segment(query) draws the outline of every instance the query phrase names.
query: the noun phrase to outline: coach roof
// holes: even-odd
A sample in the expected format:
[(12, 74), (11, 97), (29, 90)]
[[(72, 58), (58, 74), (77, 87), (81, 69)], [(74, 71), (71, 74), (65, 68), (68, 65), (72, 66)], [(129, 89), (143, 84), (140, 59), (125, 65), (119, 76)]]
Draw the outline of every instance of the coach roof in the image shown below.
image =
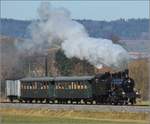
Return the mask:
[(90, 80), (94, 78), (94, 76), (69, 76), (71, 77), (67, 76), (64, 76), (60, 77), (55, 77), (55, 81), (79, 81)]
[(20, 79), (20, 81), (79, 81), (90, 80), (94, 78), (94, 76), (61, 76), (57, 77), (28, 77)]
[(20, 79), (20, 81), (53, 81), (55, 79), (52, 77), (27, 77)]

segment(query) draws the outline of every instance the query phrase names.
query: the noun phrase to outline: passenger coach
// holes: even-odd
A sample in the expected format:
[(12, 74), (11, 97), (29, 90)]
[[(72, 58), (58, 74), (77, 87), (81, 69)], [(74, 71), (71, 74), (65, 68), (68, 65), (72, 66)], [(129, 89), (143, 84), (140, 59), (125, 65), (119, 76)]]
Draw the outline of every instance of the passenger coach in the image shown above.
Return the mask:
[(52, 102), (53, 103), (56, 99), (58, 103), (66, 103), (70, 100), (71, 104), (74, 101), (78, 102), (82, 100), (83, 98), (85, 102), (86, 102), (92, 99), (92, 87), (91, 83), (92, 83), (93, 76), (82, 76), (80, 77), (50, 77), (30, 78), (25, 78), (15, 81), (17, 80), (11, 81), (13, 80), (8, 80), (6, 81), (7, 89), (7, 97), (12, 101), (16, 99), (20, 101), (21, 102), (33, 102), (33, 100), (36, 102), (41, 102), (46, 101), (48, 104), (48, 102)]

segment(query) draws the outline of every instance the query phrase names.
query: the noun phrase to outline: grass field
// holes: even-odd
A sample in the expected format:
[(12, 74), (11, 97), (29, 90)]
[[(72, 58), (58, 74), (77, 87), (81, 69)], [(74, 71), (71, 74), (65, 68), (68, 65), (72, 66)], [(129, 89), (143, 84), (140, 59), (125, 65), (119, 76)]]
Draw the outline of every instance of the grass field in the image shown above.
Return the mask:
[(136, 105), (144, 105), (142, 106), (146, 105), (144, 106), (150, 106), (150, 100), (146, 101), (137, 101)]
[(1, 118), (1, 124), (149, 124), (148, 121), (148, 115), (143, 113), (125, 113), (105, 112), (95, 112), (69, 111), (55, 111), (43, 109), (36, 110), (38, 109), (34, 109), (26, 110), (28, 109), (23, 110), (19, 109), (20, 110), (12, 109), (2, 109), (0, 110)]
[[(31, 117), (27, 116), (29, 117), (23, 116), (2, 116), (2, 124), (146, 124), (146, 122), (145, 123), (140, 121), (138, 122), (139, 121), (135, 122), (131, 121), (126, 122), (125, 120), (125, 123), (122, 119), (122, 121), (106, 120), (98, 120), (82, 119), (78, 119), (62, 118), (56, 118), (48, 117), (50, 118), (46, 117)], [(147, 123), (148, 124), (148, 121)]]

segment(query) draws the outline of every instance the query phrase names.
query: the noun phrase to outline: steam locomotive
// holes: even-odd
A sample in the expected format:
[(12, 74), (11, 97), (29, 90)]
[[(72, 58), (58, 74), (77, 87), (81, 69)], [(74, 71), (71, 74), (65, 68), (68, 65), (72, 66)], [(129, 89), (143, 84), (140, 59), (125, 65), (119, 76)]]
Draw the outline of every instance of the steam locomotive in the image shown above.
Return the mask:
[(123, 70), (125, 71), (115, 73), (111, 73), (107, 72), (102, 74), (98, 74), (94, 76), (87, 76), (57, 77), (28, 77), (17, 80), (6, 80), (6, 93), (7, 97), (11, 102), (18, 101), (21, 103), (23, 102), (27, 103), (48, 103), (69, 104), (113, 104), (115, 105), (134, 104), (136, 103), (136, 99), (139, 95), (137, 91), (135, 91), (135, 83), (133, 79), (129, 77), (128, 72), (128, 70)]

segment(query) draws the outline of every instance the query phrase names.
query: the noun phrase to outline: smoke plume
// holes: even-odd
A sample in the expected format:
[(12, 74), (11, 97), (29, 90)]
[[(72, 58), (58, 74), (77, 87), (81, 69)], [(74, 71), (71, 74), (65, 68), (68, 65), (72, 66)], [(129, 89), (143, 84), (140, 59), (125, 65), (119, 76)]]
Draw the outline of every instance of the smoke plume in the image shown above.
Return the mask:
[(76, 57), (82, 60), (86, 60), (96, 67), (100, 67), (102, 65), (110, 66), (116, 68), (126, 68), (129, 58), (128, 52), (121, 46), (117, 44), (115, 44), (110, 40), (106, 39), (89, 37), (89, 36), (84, 27), (84, 26), (76, 21), (72, 20), (71, 16), (69, 11), (64, 8), (56, 8), (50, 7), (52, 6), (47, 3), (42, 3), (40, 7), (38, 8), (38, 12), (40, 19), (32, 24), (30, 27), (31, 34), (32, 38), (32, 42), (30, 41), (23, 45), (25, 46), (29, 49), (31, 49), (35, 48), (35, 50), (42, 51), (44, 48), (49, 47), (53, 47), (58, 46), (64, 51), (65, 55), (69, 58)]

